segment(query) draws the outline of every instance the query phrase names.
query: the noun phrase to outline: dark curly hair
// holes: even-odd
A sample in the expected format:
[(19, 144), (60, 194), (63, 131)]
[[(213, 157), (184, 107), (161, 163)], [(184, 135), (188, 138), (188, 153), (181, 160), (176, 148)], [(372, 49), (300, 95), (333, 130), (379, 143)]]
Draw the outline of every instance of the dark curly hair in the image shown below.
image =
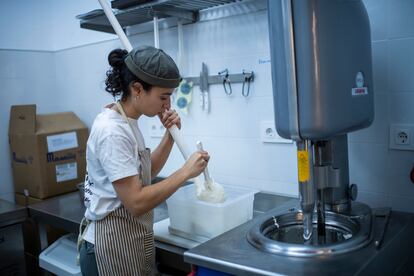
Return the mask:
[(134, 82), (139, 82), (147, 92), (153, 86), (145, 82), (136, 77), (127, 67), (124, 62), (125, 57), (129, 53), (125, 50), (119, 49), (115, 49), (110, 52), (108, 56), (108, 60), (109, 64), (112, 68), (107, 71), (106, 74), (107, 77), (105, 81), (106, 88), (104, 89), (108, 92), (114, 97), (118, 96), (122, 94), (122, 99), (125, 100), (130, 94), (130, 84)]

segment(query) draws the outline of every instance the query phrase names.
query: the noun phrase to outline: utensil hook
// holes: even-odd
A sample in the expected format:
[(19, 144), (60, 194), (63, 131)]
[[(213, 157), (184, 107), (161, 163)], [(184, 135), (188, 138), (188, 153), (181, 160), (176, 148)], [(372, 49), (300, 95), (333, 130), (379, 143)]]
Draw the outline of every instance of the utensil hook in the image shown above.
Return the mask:
[[(223, 87), (226, 95), (230, 95), (232, 94), (232, 90), (231, 83), (229, 77), (228, 69), (225, 69), (217, 73), (222, 77), (223, 81)], [(226, 87), (226, 86), (226, 82), (228, 86), (228, 91)]]
[[(244, 77), (243, 83), (242, 86), (242, 95), (247, 98), (249, 96), (250, 92), (250, 84), (252, 80), (253, 82), (254, 76), (254, 72), (252, 71), (250, 72), (243, 70), (242, 73)], [(247, 83), (247, 91), (245, 91), (245, 83)]]

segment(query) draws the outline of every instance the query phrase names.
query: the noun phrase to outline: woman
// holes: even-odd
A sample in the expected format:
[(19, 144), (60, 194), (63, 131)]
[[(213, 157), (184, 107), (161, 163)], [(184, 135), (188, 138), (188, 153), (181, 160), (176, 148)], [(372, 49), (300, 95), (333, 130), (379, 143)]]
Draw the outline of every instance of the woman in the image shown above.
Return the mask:
[(148, 46), (135, 49), (128, 54), (125, 50), (116, 49), (109, 54), (108, 59), (112, 69), (107, 72), (106, 90), (114, 96), (121, 96), (120, 101), (106, 106), (94, 121), (87, 144), (87, 169), (88, 173), (85, 183), (86, 228), (80, 236), (80, 264), (83, 275), (155, 275), (155, 257), (153, 231), (153, 208), (171, 196), (185, 181), (200, 174), (205, 168), (209, 159), (208, 153), (204, 151), (194, 152), (180, 169), (164, 180), (154, 185), (150, 185), (152, 178), (156, 176), (165, 164), (173, 145), (173, 139), (167, 131), (159, 145), (152, 154), (146, 149), (143, 137), (138, 127), (137, 122), (141, 115), (152, 117), (158, 115), (162, 123), (167, 129), (175, 124), (180, 128), (181, 124), (178, 114), (170, 108), (170, 96), (180, 81), (179, 71), (173, 60), (161, 50)]

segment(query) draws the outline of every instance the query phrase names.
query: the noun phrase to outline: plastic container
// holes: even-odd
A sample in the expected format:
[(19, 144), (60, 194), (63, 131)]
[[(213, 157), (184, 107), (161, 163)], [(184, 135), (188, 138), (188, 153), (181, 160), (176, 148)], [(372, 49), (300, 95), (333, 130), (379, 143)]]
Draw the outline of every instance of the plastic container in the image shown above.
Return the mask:
[(44, 250), (39, 256), (39, 265), (40, 267), (57, 275), (62, 276), (77, 275), (81, 276), (80, 266), (76, 265), (77, 251), (76, 245), (77, 237), (75, 234), (70, 234), (63, 236), (57, 240), (51, 245)]
[(253, 215), (253, 208), (254, 194), (259, 191), (243, 187), (229, 186), (223, 186), (226, 193), (226, 200), (222, 203), (210, 203), (198, 200), (196, 196), (195, 184), (182, 187), (167, 200), (167, 204), (170, 220), (170, 233), (192, 239), (201, 242), (221, 234), (251, 219)]

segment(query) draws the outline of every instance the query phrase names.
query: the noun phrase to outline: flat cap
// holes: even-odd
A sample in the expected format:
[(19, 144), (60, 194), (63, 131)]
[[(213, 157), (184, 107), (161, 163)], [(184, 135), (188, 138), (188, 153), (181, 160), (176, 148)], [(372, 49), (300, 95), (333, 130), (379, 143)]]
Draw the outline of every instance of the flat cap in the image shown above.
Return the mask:
[(160, 49), (155, 48), (151, 46), (141, 46), (133, 49), (125, 58), (125, 63), (128, 69), (137, 77), (143, 81), (151, 85), (166, 88), (177, 88), (181, 80), (178, 68), (174, 61), (170, 56)]

